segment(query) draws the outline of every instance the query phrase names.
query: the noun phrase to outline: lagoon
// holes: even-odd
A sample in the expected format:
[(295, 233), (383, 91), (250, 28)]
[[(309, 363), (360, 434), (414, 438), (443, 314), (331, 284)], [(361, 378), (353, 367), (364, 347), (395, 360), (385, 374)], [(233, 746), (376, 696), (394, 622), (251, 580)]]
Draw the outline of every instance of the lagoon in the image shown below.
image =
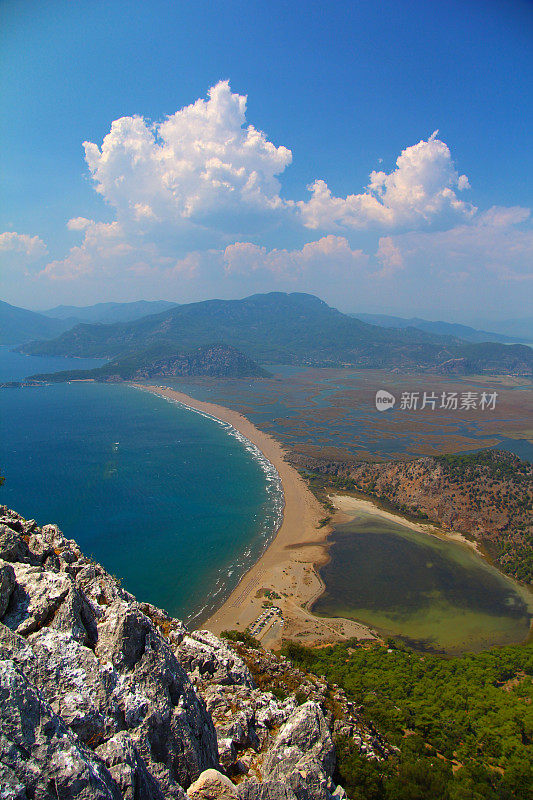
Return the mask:
[(319, 570), (326, 587), (324, 594), (314, 603), (313, 611), (319, 615), (348, 617), (368, 625), (381, 635), (397, 637), (418, 649), (450, 654), (482, 650), (494, 645), (522, 642), (528, 635), (532, 611), (531, 596), (527, 590), (500, 573), (469, 548), (456, 542), (413, 530), (398, 523), (364, 511), (357, 511), (354, 519), (336, 527), (330, 538), (330, 561)]

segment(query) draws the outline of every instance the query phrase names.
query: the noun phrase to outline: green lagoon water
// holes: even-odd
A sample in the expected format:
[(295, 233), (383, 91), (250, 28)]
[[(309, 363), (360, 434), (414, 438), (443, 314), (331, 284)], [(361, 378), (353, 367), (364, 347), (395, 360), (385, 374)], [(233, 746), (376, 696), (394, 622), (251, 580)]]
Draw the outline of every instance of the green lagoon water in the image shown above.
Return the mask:
[(398, 636), (417, 648), (449, 653), (481, 650), (493, 645), (515, 643), (525, 640), (529, 631), (532, 608), (531, 597), (527, 590), (504, 576), (465, 546), (422, 533), (369, 513), (358, 513), (355, 519), (336, 528), (330, 539), (330, 562), (319, 570), (327, 589), (312, 608), (315, 613), (327, 616), (341, 616), (361, 621), (385, 636)]
[[(83, 551), (118, 576), (129, 591), (196, 625), (227, 595), (268, 544), (281, 520), (283, 496), (277, 473), (254, 446), (227, 425), (156, 396), (119, 384), (74, 383), (0, 390), (0, 472), (7, 478), (0, 490), (0, 501), (41, 524), (56, 522), (68, 537), (76, 539)], [(0, 375), (3, 380), (20, 378), (37, 368), (22, 357), (0, 348)], [(38, 359), (41, 371), (85, 366), (78, 359)]]

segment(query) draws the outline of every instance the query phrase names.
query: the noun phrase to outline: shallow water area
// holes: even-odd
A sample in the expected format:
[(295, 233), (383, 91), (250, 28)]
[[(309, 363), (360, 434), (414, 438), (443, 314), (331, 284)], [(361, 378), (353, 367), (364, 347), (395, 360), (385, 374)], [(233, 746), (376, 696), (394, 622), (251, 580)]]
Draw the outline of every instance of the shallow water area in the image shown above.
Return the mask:
[[(495, 447), (515, 453), (526, 460), (533, 461), (533, 443), (523, 436), (530, 427), (532, 394), (530, 381), (518, 385), (484, 382), (482, 378), (431, 376), (431, 386), (437, 391), (499, 391), (498, 411), (490, 414), (465, 412), (411, 411), (401, 410), (399, 402), (385, 414), (375, 409), (376, 388), (385, 388), (399, 398), (404, 390), (424, 391), (430, 387), (425, 376), (392, 373), (386, 370), (360, 370), (348, 367), (342, 369), (265, 365), (273, 377), (265, 379), (246, 379), (158, 378), (158, 382), (203, 401), (213, 402), (240, 412), (259, 428), (270, 433), (283, 444), (306, 454), (336, 458), (395, 458), (402, 456), (438, 455), (449, 452), (471, 452), (488, 447)], [(513, 430), (512, 438), (504, 433)]]
[(367, 624), (383, 636), (400, 637), (416, 648), (450, 654), (482, 650), (491, 646), (521, 642), (528, 636), (533, 608), (532, 599), (527, 590), (500, 573), (466, 546), (405, 527), (399, 523), (359, 510), (353, 520), (336, 527), (330, 538), (330, 561), (319, 570), (327, 590), (314, 604), (313, 611), (319, 615), (347, 617)]

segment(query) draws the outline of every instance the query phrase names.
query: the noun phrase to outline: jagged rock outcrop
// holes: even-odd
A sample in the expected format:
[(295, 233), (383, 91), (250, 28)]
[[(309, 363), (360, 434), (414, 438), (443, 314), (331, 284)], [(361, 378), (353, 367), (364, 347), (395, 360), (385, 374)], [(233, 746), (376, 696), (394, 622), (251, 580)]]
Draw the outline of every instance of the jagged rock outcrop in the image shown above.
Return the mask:
[[(54, 524), (40, 527), (0, 505), (0, 783), (2, 800), (93, 800), (185, 800), (186, 794), (193, 800), (326, 800), (343, 796), (332, 780), (335, 758), (331, 733), (340, 722), (370, 757), (384, 757), (388, 746), (352, 713), (346, 700), (342, 720), (335, 719), (326, 706), (327, 683), (293, 668), (288, 661), (267, 653), (231, 646), (206, 631), (188, 632), (183, 624), (151, 604), (140, 603), (100, 566), (83, 555), (73, 540), (67, 540)], [(288, 690), (284, 699), (256, 686), (254, 668), (285, 682)], [(303, 696), (297, 703), (296, 687)]]
[(296, 800), (296, 796), (290, 787), (285, 783), (267, 780), (260, 783), (247, 781), (239, 785), (238, 790), (238, 794), (241, 800)]
[(247, 667), (234, 651), (224, 642), (207, 631), (195, 632), (193, 636), (185, 635), (180, 643), (179, 649), (176, 654), (181, 663), (190, 675), (200, 679), (206, 679), (213, 683), (220, 685), (242, 686), (253, 687), (253, 679)]
[[(28, 531), (25, 521), (6, 509), (0, 509), (3, 527), (0, 541), (4, 560), (11, 562), (14, 581), (0, 631), (0, 658), (8, 659), (15, 673), (26, 682), (26, 693), (44, 697), (57, 729), (61, 724), (81, 752), (75, 757), (92, 769), (86, 750), (111, 788), (107, 796), (145, 798), (183, 798), (184, 790), (204, 769), (218, 765), (217, 737), (211, 718), (173, 651), (172, 643), (160, 633), (150, 616), (150, 606), (142, 606), (99, 566), (83, 556), (73, 541), (66, 540), (54, 525)], [(41, 722), (32, 741), (44, 743), (28, 749), (36, 761), (35, 793), (47, 796), (46, 767), (55, 739), (51, 724)], [(88, 789), (78, 789), (78, 778), (69, 782), (60, 796), (89, 797)], [(7, 765), (24, 784), (27, 778), (22, 757)], [(28, 745), (13, 727), (12, 748), (26, 753)], [(22, 718), (20, 730), (25, 731), (28, 721)], [(29, 706), (23, 701), (20, 714)]]
[(48, 798), (57, 797), (96, 798), (100, 800), (118, 800), (122, 797), (119, 788), (100, 759), (80, 742), (11, 660), (1, 660), (0, 665), (0, 714), (1, 722), (0, 743), (1, 759), (0, 770), (2, 798), (18, 798), (23, 799), (36, 797)]
[(323, 714), (319, 705), (313, 702), (308, 702), (295, 710), (281, 730), (266, 758), (263, 767), (263, 773), (266, 778), (289, 785), (299, 800), (328, 800), (334, 788), (331, 778), (335, 765), (335, 749)]

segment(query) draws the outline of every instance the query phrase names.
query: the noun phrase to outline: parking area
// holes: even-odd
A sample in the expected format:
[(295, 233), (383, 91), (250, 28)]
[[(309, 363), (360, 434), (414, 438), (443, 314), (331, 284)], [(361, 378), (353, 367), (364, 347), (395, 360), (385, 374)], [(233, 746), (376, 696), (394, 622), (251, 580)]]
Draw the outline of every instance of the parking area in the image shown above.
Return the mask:
[(284, 623), (282, 613), (280, 608), (276, 606), (271, 606), (273, 607), (266, 608), (252, 624), (248, 627), (249, 633), (260, 640), (273, 626), (278, 625), (282, 627)]

